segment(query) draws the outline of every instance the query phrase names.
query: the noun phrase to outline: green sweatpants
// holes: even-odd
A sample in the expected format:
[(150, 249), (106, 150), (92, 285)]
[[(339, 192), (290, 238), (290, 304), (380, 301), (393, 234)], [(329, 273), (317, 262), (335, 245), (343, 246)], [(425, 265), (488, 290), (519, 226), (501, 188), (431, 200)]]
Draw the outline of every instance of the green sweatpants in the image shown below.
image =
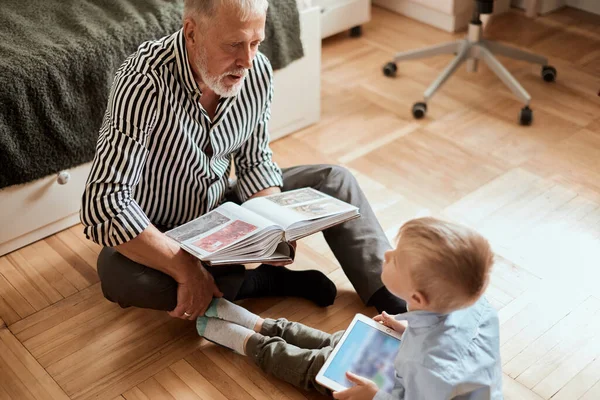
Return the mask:
[(302, 324), (281, 319), (276, 320), (265, 319), (261, 332), (253, 335), (248, 341), (246, 348), (247, 355), (264, 371), (305, 390), (315, 389), (323, 394), (331, 394), (330, 390), (317, 383), (315, 379), (319, 371), (343, 335), (344, 330), (333, 334), (329, 334)]

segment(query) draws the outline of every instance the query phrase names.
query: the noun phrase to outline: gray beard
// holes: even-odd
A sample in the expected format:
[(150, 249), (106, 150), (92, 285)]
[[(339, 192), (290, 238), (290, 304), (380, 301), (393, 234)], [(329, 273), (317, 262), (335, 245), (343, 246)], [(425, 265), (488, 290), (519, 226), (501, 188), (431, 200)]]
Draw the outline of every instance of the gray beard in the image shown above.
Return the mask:
[[(196, 66), (200, 72), (200, 76), (204, 84), (211, 90), (221, 97), (227, 98), (228, 97), (232, 97), (238, 95), (242, 87), (248, 72), (246, 69), (238, 69), (227, 72), (218, 76), (213, 75), (208, 72), (208, 60), (204, 53), (201, 53), (196, 62)], [(242, 76), (242, 80), (233, 86), (226, 86), (223, 81), (227, 76), (232, 74)]]

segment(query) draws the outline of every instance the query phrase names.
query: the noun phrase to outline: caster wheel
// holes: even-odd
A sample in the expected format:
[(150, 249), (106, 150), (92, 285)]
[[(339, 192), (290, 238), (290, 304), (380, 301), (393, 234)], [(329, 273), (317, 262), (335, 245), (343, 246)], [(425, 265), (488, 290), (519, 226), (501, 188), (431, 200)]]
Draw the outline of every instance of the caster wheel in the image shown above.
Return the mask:
[(362, 34), (362, 27), (360, 26), (355, 26), (350, 29), (350, 36), (353, 37), (360, 37)]
[(427, 106), (426, 103), (420, 102), (413, 104), (412, 113), (415, 119), (422, 119), (425, 115), (427, 110)]
[(396, 76), (397, 69), (397, 65), (393, 62), (389, 62), (384, 66), (383, 71), (384, 75), (388, 77), (392, 77)]
[(527, 126), (531, 125), (533, 117), (533, 111), (527, 106), (525, 106), (525, 107), (521, 109), (519, 116), (519, 123), (524, 126)]
[(555, 68), (551, 66), (543, 66), (542, 69), (541, 74), (544, 81), (549, 82), (554, 82), (556, 79), (557, 72), (556, 68)]

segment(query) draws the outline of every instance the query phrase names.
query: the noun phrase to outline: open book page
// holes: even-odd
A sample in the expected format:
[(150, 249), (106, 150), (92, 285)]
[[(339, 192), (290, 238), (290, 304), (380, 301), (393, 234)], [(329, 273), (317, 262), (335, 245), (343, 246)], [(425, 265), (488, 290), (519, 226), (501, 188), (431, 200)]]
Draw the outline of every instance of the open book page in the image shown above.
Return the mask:
[(350, 212), (356, 212), (358, 208), (334, 198), (311, 188), (305, 188), (253, 199), (246, 202), (241, 207), (247, 208), (258, 214), (266, 216), (286, 230), (292, 229), (299, 225), (312, 225), (312, 221), (321, 219)]
[(209, 259), (211, 255), (218, 254), (243, 241), (247, 241), (254, 236), (262, 238), (261, 234), (270, 231), (272, 235), (266, 235), (265, 239), (272, 247), (273, 238), (268, 236), (278, 236), (272, 232), (278, 232), (280, 237), (282, 228), (262, 216), (253, 213), (233, 203), (225, 203), (214, 210), (190, 222), (168, 232), (166, 234), (181, 243), (183, 247), (202, 259)]

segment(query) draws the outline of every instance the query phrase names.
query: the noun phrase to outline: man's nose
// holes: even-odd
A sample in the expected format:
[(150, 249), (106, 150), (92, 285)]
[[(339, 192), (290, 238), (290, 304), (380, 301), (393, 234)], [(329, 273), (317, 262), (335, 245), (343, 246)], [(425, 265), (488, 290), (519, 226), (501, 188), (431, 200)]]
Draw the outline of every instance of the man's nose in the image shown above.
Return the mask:
[(250, 69), (252, 66), (252, 62), (255, 55), (255, 53), (249, 46), (245, 48), (244, 49), (239, 56), (237, 62), (238, 66), (246, 69)]

